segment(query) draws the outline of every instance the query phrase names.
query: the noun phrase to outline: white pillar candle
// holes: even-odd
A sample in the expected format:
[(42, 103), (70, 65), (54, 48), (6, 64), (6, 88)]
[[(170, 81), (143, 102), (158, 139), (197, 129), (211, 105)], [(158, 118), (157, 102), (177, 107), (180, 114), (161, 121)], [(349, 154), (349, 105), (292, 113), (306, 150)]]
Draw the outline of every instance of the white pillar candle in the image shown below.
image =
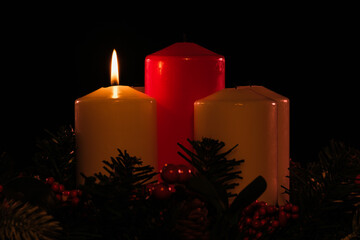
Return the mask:
[(195, 102), (194, 107), (194, 136), (195, 140), (201, 140), (202, 137), (208, 137), (224, 141), (227, 147), (230, 148), (237, 144), (240, 145), (229, 154), (228, 158), (244, 159), (245, 161), (238, 169), (242, 171), (241, 175), (243, 179), (238, 181), (239, 185), (232, 191), (237, 194), (259, 175), (263, 176), (267, 183), (267, 190), (258, 198), (271, 204), (276, 204), (278, 197), (278, 143), (278, 106), (277, 102), (269, 98), (254, 91), (249, 87), (236, 89), (224, 89)]
[(284, 193), (285, 189), (281, 185), (289, 189), (289, 177), (290, 144), (289, 140), (290, 136), (290, 103), (289, 99), (273, 91), (262, 86), (251, 86), (250, 89), (262, 95), (271, 99), (277, 103), (277, 112), (278, 130), (277, 134), (278, 138), (277, 140), (278, 156), (278, 178), (278, 204), (282, 205), (289, 201), (289, 195)]
[[(109, 87), (101, 88), (75, 101), (75, 127), (77, 150), (77, 172), (78, 182), (81, 182), (80, 173), (89, 176), (99, 172), (106, 173), (103, 169), (103, 160), (107, 160), (118, 155), (117, 149), (126, 150), (131, 156), (135, 156), (142, 159), (144, 165), (152, 165), (157, 172), (156, 119), (156, 100), (128, 86), (123, 86), (115, 85)], [(117, 67), (117, 63), (112, 68), (112, 84), (118, 84)], [(113, 57), (112, 64), (118, 60)]]

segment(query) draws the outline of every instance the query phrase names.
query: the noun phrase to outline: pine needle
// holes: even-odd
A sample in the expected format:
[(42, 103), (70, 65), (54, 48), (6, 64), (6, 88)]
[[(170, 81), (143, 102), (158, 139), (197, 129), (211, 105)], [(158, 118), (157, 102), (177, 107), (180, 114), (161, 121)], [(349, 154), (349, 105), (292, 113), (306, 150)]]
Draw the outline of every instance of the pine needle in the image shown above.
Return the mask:
[(18, 240), (27, 239), (48, 239), (50, 240), (58, 238), (62, 230), (61, 224), (45, 211), (36, 206), (33, 206), (28, 203), (23, 203), (19, 201), (11, 200), (7, 201), (6, 198), (0, 205), (0, 239)]
[[(204, 138), (200, 141), (195, 141), (187, 140), (192, 146), (195, 152), (193, 152), (183, 146), (184, 145), (178, 144), (180, 147), (188, 156), (185, 156), (182, 152), (177, 153), (197, 169), (199, 173), (205, 176), (212, 182), (216, 185), (220, 185), (227, 191), (232, 189), (237, 185), (231, 184), (233, 180), (237, 179), (241, 179), (240, 173), (242, 172), (237, 169), (239, 165), (244, 162), (244, 160), (228, 159), (225, 157), (234, 150), (238, 145), (235, 146), (226, 151), (221, 151), (225, 147), (225, 143), (220, 141), (208, 138)], [(227, 196), (233, 196), (229, 191)]]

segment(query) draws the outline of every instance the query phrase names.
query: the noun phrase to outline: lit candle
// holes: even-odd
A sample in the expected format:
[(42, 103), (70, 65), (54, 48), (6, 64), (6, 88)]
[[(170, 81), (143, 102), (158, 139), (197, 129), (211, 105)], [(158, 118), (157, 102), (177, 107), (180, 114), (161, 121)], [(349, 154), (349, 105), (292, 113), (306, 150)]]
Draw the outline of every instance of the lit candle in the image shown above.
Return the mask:
[(193, 139), (193, 110), (194, 102), (199, 99), (209, 95), (225, 87), (225, 61), (224, 57), (208, 50), (196, 44), (187, 42), (176, 43), (166, 48), (147, 56), (145, 60), (145, 93), (156, 99), (158, 111), (157, 113), (158, 125), (158, 158), (159, 166), (163, 166), (165, 163), (182, 164), (186, 164), (186, 161), (177, 154), (179, 150), (177, 143), (181, 143), (190, 149), (190, 145), (186, 142), (188, 138)]
[(75, 127), (77, 150), (78, 154), (77, 173), (78, 181), (81, 182), (80, 173), (89, 176), (99, 172), (106, 173), (103, 169), (103, 160), (110, 160), (110, 157), (116, 157), (118, 153), (117, 149), (126, 150), (131, 155), (142, 159), (144, 165), (152, 165), (157, 171), (156, 130), (156, 100), (128, 86), (119, 86), (118, 65), (115, 49), (112, 57), (111, 72), (111, 86), (99, 89), (75, 101)]
[(194, 106), (195, 110), (194, 123), (194, 127), (195, 131), (194, 136), (195, 140), (199, 140), (203, 137), (208, 137), (224, 141), (229, 148), (238, 144), (240, 145), (229, 154), (229, 158), (243, 159), (246, 161), (237, 169), (242, 171), (241, 175), (243, 179), (236, 181), (240, 184), (232, 191), (237, 194), (259, 175), (263, 176), (267, 183), (267, 189), (259, 199), (272, 204), (283, 202), (286, 196), (279, 193), (285, 191), (281, 188), (281, 184), (288, 187), (288, 181), (286, 177), (288, 175), (289, 157), (289, 132), (288, 99), (262, 87), (240, 87), (236, 89), (225, 89), (195, 102)]

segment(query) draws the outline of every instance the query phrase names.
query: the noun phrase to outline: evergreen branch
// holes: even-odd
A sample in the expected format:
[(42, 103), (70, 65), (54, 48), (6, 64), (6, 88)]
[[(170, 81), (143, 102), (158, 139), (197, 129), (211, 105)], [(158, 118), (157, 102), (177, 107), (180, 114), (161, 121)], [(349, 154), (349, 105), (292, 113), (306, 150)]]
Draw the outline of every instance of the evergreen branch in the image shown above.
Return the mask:
[(235, 186), (232, 184), (226, 184), (235, 179), (240, 179), (242, 178), (238, 175), (242, 172), (236, 169), (245, 160), (227, 159), (226, 156), (234, 150), (238, 145), (235, 146), (226, 151), (222, 151), (222, 150), (226, 143), (220, 141), (208, 138), (204, 138), (200, 141), (195, 141), (187, 140), (192, 146), (195, 152), (191, 151), (182, 145), (178, 143), (179, 147), (189, 156), (186, 156), (180, 152), (178, 154), (195, 167), (200, 174), (205, 176), (212, 182), (216, 185), (221, 185), (226, 191), (231, 189)]
[[(129, 235), (133, 239), (140, 235), (154, 224), (152, 221), (153, 215), (148, 213), (153, 211), (152, 207), (145, 201), (147, 196), (145, 190), (145, 184), (156, 181), (151, 181), (157, 173), (153, 172), (154, 168), (150, 166), (143, 166), (141, 159), (129, 155), (126, 150), (122, 151), (118, 148), (118, 156), (110, 158), (110, 161), (104, 161), (104, 167), (108, 173), (107, 175), (101, 174), (95, 174), (95, 179), (86, 177), (84, 191), (90, 196), (90, 200), (95, 208), (94, 213), (101, 223), (99, 231), (103, 233), (103, 239), (129, 239)], [(112, 228), (112, 232), (107, 230)], [(137, 226), (140, 224), (142, 227)]]
[(36, 152), (34, 159), (36, 166), (34, 169), (36, 174), (41, 176), (41, 178), (54, 177), (58, 181), (70, 187), (75, 187), (75, 171), (75, 135), (74, 131), (71, 126), (63, 126), (55, 133), (53, 133), (48, 130), (44, 129), (45, 135), (43, 139), (37, 140), (36, 145), (38, 152)]
[[(290, 197), (292, 202), (300, 207), (300, 214), (301, 218), (299, 223), (302, 227), (303, 238), (308, 239), (308, 236), (312, 236), (314, 232), (314, 227), (316, 227), (316, 237), (322, 239), (328, 237), (335, 238), (339, 238), (350, 232), (349, 227), (351, 223), (351, 216), (349, 212), (355, 211), (354, 206), (360, 205), (359, 199), (353, 196), (360, 193), (358, 186), (354, 181), (355, 177), (360, 173), (360, 155), (358, 150), (349, 147), (342, 143), (332, 140), (329, 145), (320, 151), (318, 157), (318, 161), (309, 163), (304, 168), (299, 165), (294, 165), (290, 167), (290, 189), (285, 189), (285, 191), (290, 193)], [(348, 235), (346, 239), (353, 239), (351, 237), (356, 235)], [(340, 221), (344, 223), (340, 228), (339, 224)], [(356, 233), (355, 227), (353, 226), (353, 233)], [(358, 224), (354, 219), (353, 225)], [(357, 218), (355, 213), (354, 218)]]
[(16, 240), (29, 239), (50, 239), (48, 240), (57, 239), (60, 235), (62, 228), (59, 222), (53, 219), (53, 217), (43, 210), (36, 206), (32, 206), (28, 203), (24, 203), (17, 201), (12, 200), (8, 201), (5, 199), (0, 205), (0, 239), (12, 239)]

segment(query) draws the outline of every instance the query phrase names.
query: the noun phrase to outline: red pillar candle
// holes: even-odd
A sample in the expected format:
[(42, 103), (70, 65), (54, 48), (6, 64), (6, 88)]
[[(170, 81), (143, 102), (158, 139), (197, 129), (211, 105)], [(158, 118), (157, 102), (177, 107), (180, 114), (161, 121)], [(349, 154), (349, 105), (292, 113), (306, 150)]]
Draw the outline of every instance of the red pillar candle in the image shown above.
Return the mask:
[(157, 100), (158, 138), (158, 164), (160, 168), (166, 163), (181, 164), (186, 164), (186, 161), (181, 158), (177, 153), (179, 150), (177, 143), (181, 143), (188, 147), (187, 138), (193, 139), (193, 120), (194, 102), (215, 92), (225, 87), (225, 61), (224, 57), (213, 52), (194, 43), (186, 42), (181, 42), (172, 45), (152, 54), (148, 55), (145, 60), (145, 93)]

